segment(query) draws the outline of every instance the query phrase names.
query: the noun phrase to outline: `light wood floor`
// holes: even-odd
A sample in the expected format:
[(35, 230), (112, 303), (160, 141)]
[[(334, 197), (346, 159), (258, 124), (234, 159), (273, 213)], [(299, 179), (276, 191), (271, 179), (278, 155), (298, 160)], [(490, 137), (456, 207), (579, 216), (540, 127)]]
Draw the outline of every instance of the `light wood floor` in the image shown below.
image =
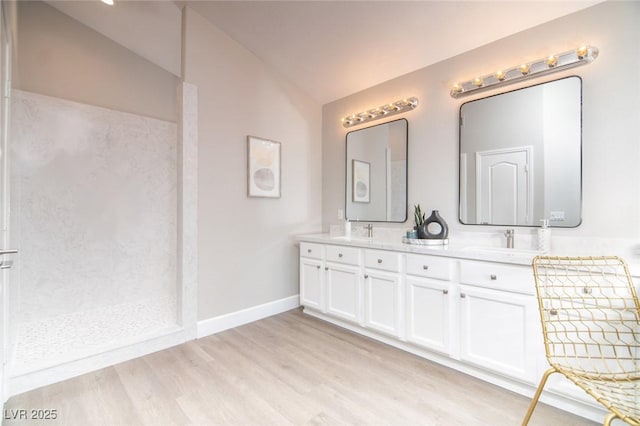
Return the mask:
[[(154, 425), (338, 425), (342, 424), (385, 425), (519, 425), (528, 406), (528, 399), (383, 344), (307, 316), (298, 309), (66, 381), (12, 397), (5, 406), (5, 418), (8, 410), (29, 409), (57, 410), (58, 419), (54, 421), (32, 420), (4, 420), (4, 425), (36, 424), (41, 425)], [(593, 423), (539, 403), (530, 425), (589, 425)]]

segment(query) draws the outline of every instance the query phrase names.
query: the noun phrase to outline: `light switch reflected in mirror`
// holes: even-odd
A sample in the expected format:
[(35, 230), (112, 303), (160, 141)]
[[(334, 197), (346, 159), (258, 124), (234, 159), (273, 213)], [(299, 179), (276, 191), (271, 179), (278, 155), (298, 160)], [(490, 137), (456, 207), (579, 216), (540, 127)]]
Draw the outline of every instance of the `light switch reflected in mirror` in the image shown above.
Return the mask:
[(408, 139), (408, 123), (405, 118), (346, 133), (346, 219), (352, 221), (383, 222), (405, 222), (407, 218), (407, 161)]
[(541, 219), (549, 219), (552, 227), (577, 227), (581, 222), (582, 189), (581, 150), (581, 78), (573, 76), (465, 103), (460, 107), (460, 156), (459, 219), (462, 224), (517, 226), (541, 226)]

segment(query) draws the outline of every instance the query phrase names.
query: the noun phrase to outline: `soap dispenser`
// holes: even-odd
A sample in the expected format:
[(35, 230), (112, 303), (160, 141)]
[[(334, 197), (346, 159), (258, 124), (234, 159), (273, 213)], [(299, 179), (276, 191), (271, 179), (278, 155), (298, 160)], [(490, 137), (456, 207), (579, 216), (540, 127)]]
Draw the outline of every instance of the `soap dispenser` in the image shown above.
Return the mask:
[(537, 250), (547, 253), (550, 251), (551, 245), (551, 231), (549, 227), (549, 220), (545, 219), (541, 219), (542, 225), (537, 231), (537, 247), (536, 245)]

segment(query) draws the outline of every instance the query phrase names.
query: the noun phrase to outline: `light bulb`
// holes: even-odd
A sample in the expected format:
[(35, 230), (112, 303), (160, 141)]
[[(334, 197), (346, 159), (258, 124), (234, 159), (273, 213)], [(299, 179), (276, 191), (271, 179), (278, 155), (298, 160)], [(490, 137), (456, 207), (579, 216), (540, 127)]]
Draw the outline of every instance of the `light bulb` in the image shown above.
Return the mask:
[(100, 0), (104, 3), (108, 5), (113, 5), (114, 3), (114, 1), (112, 0)]
[(580, 46), (582, 47), (578, 48), (576, 52), (577, 54), (578, 59), (584, 59), (588, 54), (588, 48), (585, 46)]
[(499, 70), (498, 70), (495, 75), (495, 76), (499, 81), (503, 81), (505, 79), (506, 75), (503, 71)]
[(458, 93), (462, 92), (462, 87), (459, 83), (455, 83), (452, 87), (452, 91), (456, 93)]
[(483, 82), (482, 78), (478, 77), (476, 78), (475, 78), (473, 82), (478, 87), (482, 87), (483, 83)]
[(555, 67), (556, 66), (558, 61), (558, 57), (554, 55), (552, 55), (547, 58), (546, 62), (549, 68)]
[(519, 67), (519, 71), (520, 71), (522, 75), (526, 75), (529, 73), (530, 69), (530, 65), (528, 64), (521, 64)]

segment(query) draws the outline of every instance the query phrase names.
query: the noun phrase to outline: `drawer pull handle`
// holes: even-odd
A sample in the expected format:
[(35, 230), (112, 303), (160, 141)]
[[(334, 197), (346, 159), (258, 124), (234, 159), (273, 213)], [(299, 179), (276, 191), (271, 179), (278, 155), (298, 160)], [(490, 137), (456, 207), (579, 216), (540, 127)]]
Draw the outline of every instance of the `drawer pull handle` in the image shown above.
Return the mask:
[(551, 316), (555, 316), (558, 315), (558, 311), (554, 309), (551, 309), (549, 312), (549, 313)]
[(460, 298), (466, 298), (466, 294), (462, 293), (460, 294)]
[(428, 270), (429, 268), (429, 266), (427, 265), (423, 265), (423, 270)]
[(444, 293), (442, 294), (446, 295), (450, 292), (449, 291), (445, 289), (441, 291)]
[(342, 252), (341, 254), (340, 252), (338, 255), (339, 258), (342, 258), (343, 256)]
[(379, 259), (377, 260), (378, 264), (380, 264), (384, 261), (381, 259)]
[(490, 277), (491, 280), (493, 281), (497, 280), (497, 276), (495, 274), (491, 274)]

